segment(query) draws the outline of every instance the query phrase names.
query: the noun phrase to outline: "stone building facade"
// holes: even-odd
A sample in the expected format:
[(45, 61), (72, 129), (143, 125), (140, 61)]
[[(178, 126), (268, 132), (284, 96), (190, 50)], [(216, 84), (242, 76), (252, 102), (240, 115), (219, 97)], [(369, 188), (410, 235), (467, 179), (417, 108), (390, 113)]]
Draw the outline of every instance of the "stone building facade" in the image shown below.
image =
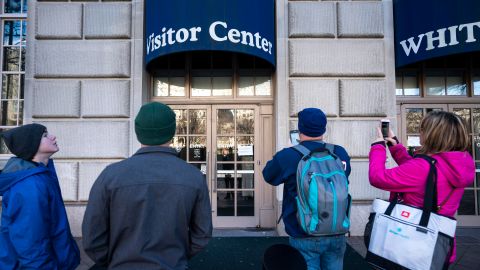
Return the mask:
[[(139, 146), (133, 130), (133, 119), (140, 106), (151, 99), (149, 92), (149, 75), (144, 66), (144, 2), (139, 0), (129, 1), (28, 1), (27, 48), (24, 123), (36, 122), (46, 125), (51, 133), (57, 135), (61, 150), (55, 157), (62, 190), (73, 232), (78, 237), (81, 233), (81, 223), (90, 188), (104, 166), (132, 155)], [(361, 234), (368, 213), (369, 201), (385, 194), (370, 187), (367, 175), (369, 146), (380, 118), (395, 118), (394, 102), (395, 98), (394, 83), (392, 1), (276, 1), (277, 66), (274, 75), (274, 150), (288, 146), (288, 130), (296, 128), (296, 112), (305, 107), (320, 107), (326, 112), (329, 122), (326, 136), (328, 141), (344, 145), (352, 157), (351, 191), (355, 200), (352, 212), (352, 234)], [(280, 213), (281, 188), (278, 188), (272, 206)]]
[[(178, 100), (155, 96), (152, 89), (154, 76), (145, 66), (145, 0), (119, 1), (60, 1), (28, 0), (24, 110), (23, 123), (42, 123), (57, 137), (61, 150), (54, 156), (72, 230), (75, 236), (81, 236), (81, 224), (90, 189), (98, 174), (109, 164), (131, 156), (140, 146), (135, 137), (133, 120), (141, 105), (152, 100), (164, 102), (177, 108), (201, 106), (234, 105), (258, 105), (255, 120), (263, 130), (256, 138), (256, 146), (261, 144), (264, 150), (252, 161), (255, 189), (254, 223), (237, 223), (235, 218), (218, 223), (217, 227), (276, 227), (282, 233), (282, 226), (275, 224), (281, 210), (282, 187), (274, 188), (264, 183), (260, 173), (262, 167), (275, 151), (289, 146), (289, 131), (297, 127), (296, 113), (306, 107), (319, 107), (328, 115), (327, 141), (345, 146), (352, 157), (351, 192), (354, 200), (352, 212), (352, 235), (362, 235), (372, 199), (379, 197), (385, 198), (387, 194), (370, 186), (368, 180), (368, 152), (380, 119), (389, 118), (395, 129), (400, 106), (396, 103), (393, 4), (392, 0), (374, 1), (298, 1), (274, 0), (275, 20), (276, 65), (271, 73), (271, 92), (268, 99), (243, 99), (237, 104), (235, 100), (206, 98)], [(221, 203), (218, 194), (212, 194), (212, 200), (219, 199), (216, 205)], [(214, 126), (216, 121), (213, 115), (208, 119)]]

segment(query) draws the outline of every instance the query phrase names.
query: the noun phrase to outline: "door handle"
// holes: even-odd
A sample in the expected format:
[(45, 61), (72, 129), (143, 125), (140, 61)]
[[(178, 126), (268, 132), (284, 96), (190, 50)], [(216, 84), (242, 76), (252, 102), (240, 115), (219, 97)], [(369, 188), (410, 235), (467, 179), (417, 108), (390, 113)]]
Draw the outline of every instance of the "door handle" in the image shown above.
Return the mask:
[[(210, 153), (211, 152), (207, 151), (206, 156), (206, 162), (205, 166), (206, 164), (205, 173), (206, 179), (209, 179), (209, 159)], [(208, 185), (208, 182), (207, 183)]]
[[(206, 162), (206, 181), (210, 181), (210, 167), (209, 165), (211, 160), (210, 159), (210, 151), (207, 151)], [(213, 201), (212, 202), (213, 197), (212, 192), (211, 193), (209, 189), (210, 202), (212, 203)], [(211, 210), (212, 213), (215, 212), (213, 208)], [(207, 182), (207, 186), (208, 186), (208, 182)], [(213, 186), (213, 183), (212, 184)]]
[(217, 191), (217, 160), (215, 155), (213, 162), (214, 167), (213, 168), (213, 175), (212, 179), (213, 191), (215, 194)]

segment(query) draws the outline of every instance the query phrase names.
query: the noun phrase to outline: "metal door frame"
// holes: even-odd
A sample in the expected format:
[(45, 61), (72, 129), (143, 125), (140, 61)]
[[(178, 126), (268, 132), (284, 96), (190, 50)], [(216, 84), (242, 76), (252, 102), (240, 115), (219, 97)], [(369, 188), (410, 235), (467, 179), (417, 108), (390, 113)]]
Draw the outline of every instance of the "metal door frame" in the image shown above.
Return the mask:
[[(217, 216), (216, 208), (217, 204), (216, 198), (217, 194), (215, 186), (216, 184), (216, 176), (212, 174), (210, 176), (210, 186), (215, 187), (211, 189), (212, 199), (212, 215), (214, 226), (218, 228), (227, 227), (255, 227), (259, 225), (260, 191), (260, 186), (262, 185), (261, 176), (261, 172), (258, 165), (260, 161), (260, 147), (254, 147), (254, 159), (253, 161), (254, 167), (254, 216)], [(260, 130), (260, 122), (259, 105), (234, 105), (230, 104), (228, 105), (212, 105), (211, 116), (212, 121), (211, 134), (211, 145), (210, 149), (211, 153), (210, 171), (215, 173), (216, 159), (216, 141), (217, 137), (216, 132), (217, 121), (216, 116), (216, 111), (219, 109), (254, 109), (254, 146), (259, 142)], [(237, 201), (234, 201), (234, 209), (237, 209)], [(235, 180), (233, 185), (236, 185)]]
[[(212, 208), (212, 214), (213, 226), (216, 228), (233, 228), (258, 227), (260, 223), (260, 199), (263, 182), (261, 174), (261, 168), (257, 165), (261, 164), (261, 147), (257, 145), (260, 140), (260, 119), (260, 106), (255, 104), (235, 105), (234, 104), (214, 105), (170, 105), (171, 108), (175, 110), (205, 109), (207, 112), (206, 137), (207, 135), (206, 177)], [(254, 159), (254, 216), (217, 216), (217, 199), (216, 178), (216, 130), (217, 122), (216, 109), (254, 109), (254, 147)], [(236, 201), (234, 201), (234, 206), (236, 210)]]

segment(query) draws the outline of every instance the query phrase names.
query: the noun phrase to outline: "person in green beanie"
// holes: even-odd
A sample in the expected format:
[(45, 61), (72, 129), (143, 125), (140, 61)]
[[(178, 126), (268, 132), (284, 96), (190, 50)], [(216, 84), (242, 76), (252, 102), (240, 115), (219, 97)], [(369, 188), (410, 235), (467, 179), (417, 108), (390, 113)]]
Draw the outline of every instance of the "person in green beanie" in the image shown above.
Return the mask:
[(166, 105), (155, 101), (142, 106), (135, 119), (135, 133), (142, 147), (131, 157), (106, 167), (96, 180), (92, 187), (82, 226), (84, 250), (95, 263), (93, 269), (187, 269), (188, 260), (206, 246), (212, 234), (212, 220), (208, 189), (205, 178), (197, 168), (178, 158), (175, 149), (168, 147), (176, 131), (176, 114)]

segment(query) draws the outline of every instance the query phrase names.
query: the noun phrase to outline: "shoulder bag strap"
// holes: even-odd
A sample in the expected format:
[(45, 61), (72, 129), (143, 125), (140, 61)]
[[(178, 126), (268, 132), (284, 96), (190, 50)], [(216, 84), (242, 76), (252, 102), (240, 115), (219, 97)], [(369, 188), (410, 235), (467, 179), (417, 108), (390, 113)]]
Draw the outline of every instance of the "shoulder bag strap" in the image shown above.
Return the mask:
[(424, 155), (415, 155), (415, 157), (421, 158), (425, 160), (429, 163), (430, 167), (427, 179), (426, 188), (424, 199), (423, 211), (419, 225), (423, 227), (427, 227), (431, 212), (437, 212), (437, 205), (438, 207), (437, 198), (437, 172), (435, 164), (436, 164), (436, 160), (430, 156)]

